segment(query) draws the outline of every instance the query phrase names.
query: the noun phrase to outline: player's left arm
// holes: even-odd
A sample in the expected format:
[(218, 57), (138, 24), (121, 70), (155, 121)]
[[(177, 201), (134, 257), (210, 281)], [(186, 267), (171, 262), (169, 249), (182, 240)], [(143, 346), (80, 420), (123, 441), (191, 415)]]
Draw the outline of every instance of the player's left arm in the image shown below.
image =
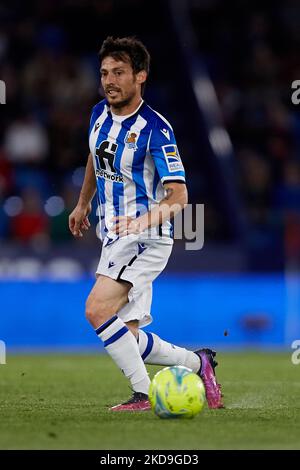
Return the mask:
[(163, 185), (166, 192), (165, 197), (160, 201), (159, 205), (155, 207), (150, 211), (134, 220), (140, 225), (140, 230), (143, 231), (148, 228), (157, 226), (164, 223), (165, 221), (170, 220), (176, 216), (180, 211), (184, 209), (188, 202), (188, 195), (187, 191), (186, 184), (182, 182), (167, 182)]
[(166, 193), (165, 197), (160, 201), (159, 205), (155, 206), (152, 210), (135, 219), (127, 216), (119, 216), (112, 219), (116, 222), (113, 229), (120, 237), (133, 233), (137, 234), (142, 232), (148, 228), (157, 226), (164, 223), (164, 222), (173, 218), (187, 205), (188, 197), (187, 189), (185, 183), (181, 182), (166, 182), (164, 186)]

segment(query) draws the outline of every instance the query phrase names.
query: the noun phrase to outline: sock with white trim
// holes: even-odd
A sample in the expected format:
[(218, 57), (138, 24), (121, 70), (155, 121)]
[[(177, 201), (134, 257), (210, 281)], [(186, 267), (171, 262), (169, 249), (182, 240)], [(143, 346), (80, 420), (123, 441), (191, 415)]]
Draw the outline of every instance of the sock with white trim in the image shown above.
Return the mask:
[(198, 372), (200, 368), (200, 359), (198, 355), (193, 352), (181, 347), (174, 345), (163, 340), (160, 337), (153, 333), (146, 332), (140, 329), (139, 330), (139, 335), (138, 344), (140, 353), (143, 360), (146, 364), (165, 365), (165, 366), (180, 365), (190, 368), (195, 372)]
[(95, 330), (97, 335), (104, 343), (105, 349), (124, 374), (130, 381), (133, 391), (140, 392), (147, 394), (149, 389), (150, 381), (145, 365), (141, 357), (136, 340), (123, 321), (116, 315)]

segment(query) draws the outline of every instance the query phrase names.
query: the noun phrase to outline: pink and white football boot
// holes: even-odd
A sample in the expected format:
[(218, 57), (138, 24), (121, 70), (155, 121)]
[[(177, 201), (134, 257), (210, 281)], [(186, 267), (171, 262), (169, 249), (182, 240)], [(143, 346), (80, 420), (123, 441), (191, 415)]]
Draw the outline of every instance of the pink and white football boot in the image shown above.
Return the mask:
[(220, 408), (224, 408), (223, 402), (222, 400), (221, 385), (217, 383), (215, 372), (215, 368), (218, 364), (214, 359), (216, 352), (208, 348), (204, 348), (194, 352), (200, 357), (201, 362), (201, 366), (197, 374), (199, 375), (202, 380), (204, 384), (206, 393), (206, 397), (209, 408), (214, 409)]
[(148, 395), (145, 394), (140, 392), (133, 392), (133, 394), (132, 398), (128, 400), (128, 401), (118, 405), (111, 407), (110, 410), (115, 412), (132, 411), (130, 412), (139, 411), (147, 411), (151, 409), (151, 407), (150, 403), (148, 399)]

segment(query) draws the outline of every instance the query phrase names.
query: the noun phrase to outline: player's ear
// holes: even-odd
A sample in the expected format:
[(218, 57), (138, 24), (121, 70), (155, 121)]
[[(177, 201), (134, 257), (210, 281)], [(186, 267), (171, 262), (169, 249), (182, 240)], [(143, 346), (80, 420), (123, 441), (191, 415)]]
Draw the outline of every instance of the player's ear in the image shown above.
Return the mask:
[(143, 71), (138, 72), (136, 76), (136, 77), (138, 84), (141, 84), (145, 82), (147, 78), (147, 72), (145, 70), (141, 70)]

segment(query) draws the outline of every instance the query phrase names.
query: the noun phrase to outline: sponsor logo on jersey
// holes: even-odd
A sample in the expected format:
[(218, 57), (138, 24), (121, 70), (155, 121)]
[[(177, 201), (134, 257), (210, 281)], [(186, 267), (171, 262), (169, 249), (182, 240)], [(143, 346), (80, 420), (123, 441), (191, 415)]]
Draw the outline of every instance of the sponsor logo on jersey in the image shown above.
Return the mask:
[(97, 169), (96, 172), (96, 177), (101, 177), (109, 181), (115, 182), (118, 183), (124, 183), (123, 176), (118, 174), (112, 173), (110, 173), (106, 171), (101, 169), (102, 170)]
[(164, 128), (165, 129), (160, 129), (164, 136), (169, 140), (170, 140), (170, 135), (169, 130), (168, 130)]
[(162, 147), (164, 153), (168, 168), (170, 172), (183, 171), (184, 171), (181, 159), (178, 150), (177, 146), (173, 144), (169, 144)]
[(128, 131), (125, 138), (125, 144), (128, 149), (132, 149), (136, 150), (137, 148), (136, 142), (137, 134), (133, 132)]
[(98, 123), (100, 122), (96, 123), (94, 129), (94, 131), (95, 133), (100, 126), (100, 123)]

